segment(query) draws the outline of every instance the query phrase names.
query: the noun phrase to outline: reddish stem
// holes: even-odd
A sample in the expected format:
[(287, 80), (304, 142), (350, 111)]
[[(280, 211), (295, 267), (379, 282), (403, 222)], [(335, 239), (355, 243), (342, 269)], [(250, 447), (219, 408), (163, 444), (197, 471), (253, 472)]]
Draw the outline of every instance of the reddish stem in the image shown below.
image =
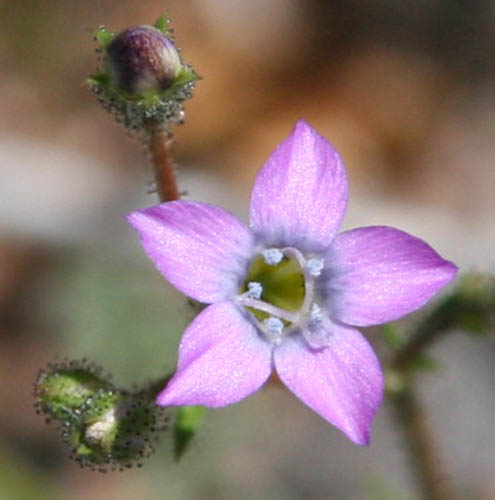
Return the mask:
[(169, 131), (160, 129), (156, 127), (150, 127), (149, 134), (149, 147), (152, 165), (154, 170), (155, 180), (158, 197), (162, 202), (166, 202), (180, 199), (180, 192), (177, 183), (175, 173), (175, 167), (172, 159), (169, 153), (169, 147), (172, 135)]

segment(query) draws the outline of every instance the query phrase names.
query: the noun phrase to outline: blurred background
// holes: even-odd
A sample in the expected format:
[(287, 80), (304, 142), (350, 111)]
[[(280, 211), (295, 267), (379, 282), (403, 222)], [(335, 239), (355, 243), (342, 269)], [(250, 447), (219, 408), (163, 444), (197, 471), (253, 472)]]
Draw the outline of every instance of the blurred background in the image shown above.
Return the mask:
[[(349, 172), (351, 197), (345, 228), (388, 223), (423, 238), (463, 270), (494, 271), (495, 105), (493, 53), (494, 29), (493, 3), (488, 0), (328, 0), (168, 0), (68, 0), (0, 0), (0, 268), (0, 499), (234, 499), (416, 499), (418, 488), (408, 466), (408, 458), (386, 404), (379, 412), (370, 449), (358, 448), (280, 387), (268, 387), (238, 405), (209, 413), (198, 439), (180, 464), (173, 463), (167, 434), (144, 469), (104, 475), (83, 470), (70, 460), (54, 426), (47, 426), (33, 411), (32, 385), (40, 369), (57, 356), (88, 357), (113, 373), (116, 383), (126, 386), (155, 378), (174, 368), (179, 337), (190, 316), (183, 298), (155, 271), (123, 217), (129, 211), (157, 203), (155, 195), (147, 193), (151, 173), (140, 144), (126, 135), (101, 108), (83, 81), (97, 67), (91, 30), (103, 24), (115, 32), (134, 24), (153, 23), (165, 8), (170, 13), (184, 61), (192, 64), (203, 77), (186, 109), (186, 125), (177, 129), (175, 151), (181, 185), (193, 199), (218, 203), (246, 220), (249, 192), (257, 170), (298, 119), (305, 118), (340, 150)], [(486, 338), (471, 338), (456, 332), (432, 349), (442, 369), (419, 380), (437, 450), (460, 499), (493, 498), (494, 435), (493, 346)], [(378, 332), (370, 330), (368, 338), (383, 353)]]

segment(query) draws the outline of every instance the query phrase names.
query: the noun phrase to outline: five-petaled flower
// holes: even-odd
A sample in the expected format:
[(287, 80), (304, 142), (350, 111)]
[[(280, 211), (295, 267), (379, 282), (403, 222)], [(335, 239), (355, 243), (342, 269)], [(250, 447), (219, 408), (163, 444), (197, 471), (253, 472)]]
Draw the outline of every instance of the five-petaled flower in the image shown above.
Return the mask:
[(304, 121), (299, 121), (292, 133), (274, 152), (258, 174), (251, 196), (249, 227), (227, 212), (213, 205), (187, 201), (174, 201), (131, 213), (127, 218), (140, 235), (144, 249), (159, 270), (176, 288), (197, 301), (209, 304), (186, 329), (180, 345), (177, 371), (157, 398), (158, 405), (200, 405), (220, 407), (237, 402), (259, 389), (275, 369), (282, 381), (298, 398), (360, 445), (368, 445), (371, 424), (383, 395), (383, 378), (379, 363), (370, 345), (355, 327), (374, 325), (394, 320), (421, 307), (456, 275), (457, 267), (442, 258), (423, 241), (397, 229), (381, 226), (361, 228), (336, 235), (346, 210), (348, 191), (345, 169), (338, 154), (331, 144)]

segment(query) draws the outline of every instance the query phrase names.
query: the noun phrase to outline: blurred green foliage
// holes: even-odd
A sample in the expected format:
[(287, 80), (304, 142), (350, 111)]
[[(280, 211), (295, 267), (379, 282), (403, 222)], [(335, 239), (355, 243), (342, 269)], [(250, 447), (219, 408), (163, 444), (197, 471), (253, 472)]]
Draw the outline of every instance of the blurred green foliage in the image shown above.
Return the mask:
[(70, 358), (86, 357), (99, 364), (116, 376), (119, 385), (127, 387), (135, 383), (144, 383), (164, 376), (175, 369), (179, 339), (190, 318), (188, 306), (183, 296), (176, 292), (143, 257), (142, 267), (125, 258), (98, 251), (93, 253), (76, 253), (67, 258), (53, 277), (53, 285), (45, 298), (47, 309), (58, 325), (60, 336), (65, 342), (64, 352)]

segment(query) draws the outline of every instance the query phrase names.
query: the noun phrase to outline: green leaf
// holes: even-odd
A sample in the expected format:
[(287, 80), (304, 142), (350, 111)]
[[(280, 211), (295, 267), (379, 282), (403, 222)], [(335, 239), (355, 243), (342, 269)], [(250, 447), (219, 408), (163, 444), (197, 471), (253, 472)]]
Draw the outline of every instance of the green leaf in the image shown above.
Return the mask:
[(178, 409), (174, 430), (174, 458), (177, 462), (187, 449), (192, 439), (196, 433), (204, 418), (206, 412), (206, 408), (202, 406), (185, 406)]

